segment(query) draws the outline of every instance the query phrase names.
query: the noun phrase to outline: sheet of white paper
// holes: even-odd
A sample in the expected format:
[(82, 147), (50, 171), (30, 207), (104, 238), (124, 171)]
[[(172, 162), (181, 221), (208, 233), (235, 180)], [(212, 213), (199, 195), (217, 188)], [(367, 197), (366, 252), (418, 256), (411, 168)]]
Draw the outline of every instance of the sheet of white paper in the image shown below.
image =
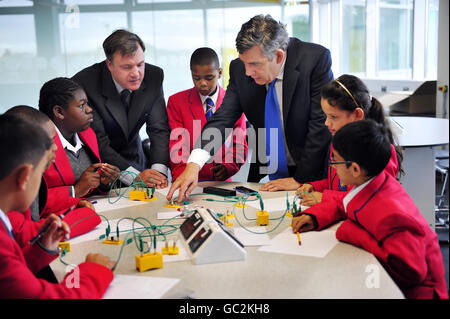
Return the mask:
[[(265, 227), (245, 227), (249, 230), (255, 232), (255, 233), (250, 232), (243, 228), (237, 227), (233, 227), (234, 234), (241, 242), (245, 246), (261, 246), (270, 244), (270, 239), (267, 233), (263, 233), (267, 230)], [(256, 233), (262, 233), (264, 234), (254, 234)]]
[(334, 247), (338, 242), (335, 235), (335, 231), (327, 230), (319, 231), (321, 232), (312, 231), (300, 234), (302, 244), (299, 246), (297, 235), (293, 233), (290, 227), (285, 230), (276, 236), (270, 241), (270, 245), (261, 247), (257, 250), (268, 252), (315, 257), (322, 258), (326, 256)]
[(115, 200), (117, 200), (117, 197), (113, 197), (110, 201), (116, 201), (116, 202), (112, 204), (108, 202), (108, 198), (99, 198), (97, 199), (93, 198), (92, 201), (96, 201), (98, 202), (94, 204), (95, 209), (97, 213), (100, 213), (117, 209), (125, 208), (134, 206), (141, 205), (148, 203), (149, 202), (139, 201), (131, 201), (127, 198), (122, 198), (117, 201)]
[(103, 299), (160, 299), (168, 291), (178, 283), (181, 279), (171, 278), (130, 275), (121, 275), (119, 274), (114, 276), (113, 280), (103, 296)]
[[(72, 245), (87, 241), (98, 240), (100, 236), (106, 234), (107, 222), (102, 219), (103, 221), (95, 228), (89, 232), (71, 239), (69, 241)], [(132, 230), (133, 228), (133, 221), (128, 219), (123, 219), (125, 220), (120, 221), (119, 227), (119, 231)], [(110, 236), (116, 237), (116, 230), (117, 222), (121, 219), (116, 219), (112, 220), (109, 220), (110, 230)], [(140, 223), (134, 222), (134, 228), (137, 229), (143, 227)], [(125, 239), (126, 234), (120, 233), (120, 239)]]
[[(287, 209), (286, 198), (287, 197), (278, 197), (280, 198), (275, 198), (267, 199), (263, 200), (264, 204), (264, 209), (268, 212), (280, 211), (284, 211)], [(249, 201), (245, 203), (251, 207), (253, 207), (259, 210), (260, 208), (260, 202), (258, 201)], [(292, 202), (295, 196), (296, 195), (293, 195), (289, 196), (289, 202), (292, 206)], [(303, 210), (308, 208), (308, 206), (303, 206), (302, 204), (301, 209)]]
[[(181, 213), (181, 212), (177, 210), (173, 210), (175, 211), (162, 212), (158, 212), (157, 215), (157, 219), (160, 220), (167, 220), (172, 218), (177, 219), (185, 219), (187, 215), (179, 216)], [(176, 217), (177, 216), (179, 217)], [(177, 218), (174, 218), (175, 217)]]

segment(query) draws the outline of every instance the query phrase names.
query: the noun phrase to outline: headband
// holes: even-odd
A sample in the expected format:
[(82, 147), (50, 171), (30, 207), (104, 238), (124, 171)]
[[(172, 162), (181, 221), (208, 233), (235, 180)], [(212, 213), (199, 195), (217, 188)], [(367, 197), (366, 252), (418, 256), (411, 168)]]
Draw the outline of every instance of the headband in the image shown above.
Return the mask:
[(356, 100), (351, 93), (340, 81), (336, 80), (334, 81), (337, 82), (348, 94), (352, 99), (357, 107), (360, 108), (360, 107)]

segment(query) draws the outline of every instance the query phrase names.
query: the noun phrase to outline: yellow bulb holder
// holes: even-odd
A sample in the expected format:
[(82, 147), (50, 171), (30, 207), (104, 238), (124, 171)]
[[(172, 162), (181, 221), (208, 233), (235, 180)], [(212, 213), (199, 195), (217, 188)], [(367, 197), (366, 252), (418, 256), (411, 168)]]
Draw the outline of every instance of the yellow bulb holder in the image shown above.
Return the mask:
[(63, 251), (66, 250), (66, 252), (70, 252), (71, 250), (70, 246), (70, 242), (60, 242), (58, 245), (58, 246), (62, 252)]
[(163, 265), (162, 254), (161, 254), (157, 252), (150, 252), (152, 253), (140, 254), (136, 255), (135, 257), (136, 265), (136, 269), (140, 271), (138, 272), (143, 272), (151, 269), (162, 268), (163, 268)]
[(154, 196), (151, 198), (149, 198), (146, 191), (142, 190), (134, 190), (129, 192), (129, 199), (133, 201), (144, 201), (148, 202), (156, 200), (157, 198), (158, 197)]
[(256, 212), (257, 218), (257, 225), (260, 226), (264, 226), (269, 225), (269, 215), (267, 211), (258, 211)]
[(179, 248), (177, 247), (173, 248), (173, 246), (169, 246), (167, 250), (166, 247), (163, 247), (162, 250), (162, 254), (165, 255), (178, 255), (179, 251)]
[(117, 245), (121, 245), (123, 242), (123, 240), (116, 240), (112, 238), (111, 239), (107, 239), (102, 242), (104, 244)]
[(293, 217), (292, 213), (289, 212), (285, 214), (285, 216), (293, 218), (291, 217)]
[(234, 205), (235, 206), (239, 208), (247, 208), (248, 206), (246, 204), (242, 205), (241, 202), (239, 202)]
[(172, 204), (174, 205), (170, 204), (166, 204), (165, 206), (164, 204), (164, 207), (169, 208), (173, 208), (177, 209), (181, 207), (182, 206), (178, 205)]

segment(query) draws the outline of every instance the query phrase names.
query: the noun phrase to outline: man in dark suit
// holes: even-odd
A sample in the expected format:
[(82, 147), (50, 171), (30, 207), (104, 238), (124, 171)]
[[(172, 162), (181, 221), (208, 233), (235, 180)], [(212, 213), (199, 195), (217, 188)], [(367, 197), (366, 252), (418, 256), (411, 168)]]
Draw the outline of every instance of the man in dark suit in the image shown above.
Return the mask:
[[(144, 56), (145, 47), (142, 41), (136, 34), (123, 30), (117, 30), (104, 40), (103, 46), (106, 57), (105, 61), (93, 65), (77, 73), (72, 79), (82, 85), (88, 97), (89, 103), (93, 110), (94, 119), (92, 126), (97, 136), (101, 158), (105, 161), (118, 167), (121, 171), (126, 170), (139, 174), (142, 180), (150, 186), (155, 182), (158, 189), (168, 186), (167, 174), (169, 159), (169, 138), (170, 132), (162, 86), (164, 74), (161, 68), (145, 63)], [(151, 145), (150, 152), (146, 153), (143, 148), (139, 132), (144, 123)], [(122, 175), (122, 181), (128, 184), (132, 182), (132, 175)]]
[[(243, 25), (236, 39), (236, 46), (240, 56), (230, 64), (230, 82), (221, 108), (212, 116), (204, 127), (202, 133), (214, 128), (220, 130), (223, 140), (226, 128), (232, 127), (237, 119), (244, 113), (256, 132), (256, 149), (254, 149), (249, 178), (250, 182), (258, 182), (265, 174), (269, 174), (270, 181), (260, 189), (265, 191), (286, 190), (293, 190), (305, 182), (322, 178), (325, 173), (325, 160), (331, 136), (324, 124), (325, 116), (321, 109), (320, 94), (322, 87), (333, 79), (331, 68), (331, 58), (329, 50), (319, 45), (303, 42), (295, 38), (289, 38), (284, 25), (275, 21), (272, 17), (260, 15), (251, 19)], [(191, 192), (197, 183), (199, 170), (213, 153), (205, 150), (206, 146), (223, 141), (208, 142), (204, 137), (209, 135), (204, 133), (200, 144), (202, 147), (192, 151), (185, 170), (172, 185), (167, 197), (169, 201), (176, 189), (180, 189), (179, 201)], [(279, 139), (272, 143), (272, 137), (266, 136), (270, 128), (277, 130)], [(267, 112), (274, 105), (277, 116)], [(266, 149), (268, 157), (261, 149)], [(271, 120), (279, 121), (276, 125)], [(249, 138), (249, 146), (253, 144)], [(263, 134), (259, 134), (264, 127)]]

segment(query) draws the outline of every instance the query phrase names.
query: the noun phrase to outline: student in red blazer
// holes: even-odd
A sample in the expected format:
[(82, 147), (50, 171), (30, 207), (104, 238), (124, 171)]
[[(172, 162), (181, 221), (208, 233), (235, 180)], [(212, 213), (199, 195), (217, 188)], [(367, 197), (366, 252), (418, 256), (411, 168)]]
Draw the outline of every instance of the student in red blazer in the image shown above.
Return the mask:
[[(103, 186), (103, 190), (108, 190), (107, 186), (119, 175), (119, 169), (112, 165), (101, 162), (96, 135), (90, 126), (93, 120), (92, 109), (87, 103), (87, 98), (83, 89), (75, 82), (67, 78), (56, 78), (45, 83), (40, 91), (39, 108), (45, 114), (54, 122), (56, 129), (55, 143), (57, 147), (56, 158), (51, 167), (45, 172), (44, 176), (50, 190), (56, 187), (59, 192), (68, 192), (74, 197), (82, 197), (88, 194), (93, 190)], [(71, 162), (67, 156), (66, 149), (73, 154)], [(78, 169), (74, 171), (74, 164)], [(79, 176), (74, 176), (76, 171)]]
[(99, 254), (91, 254), (87, 256), (85, 263), (80, 264), (75, 272), (69, 273), (62, 284), (53, 284), (41, 279), (36, 278), (34, 274), (50, 263), (59, 254), (57, 249), (60, 239), (68, 237), (70, 230), (67, 224), (55, 215), (51, 215), (42, 225), (41, 230), (50, 225), (36, 243), (20, 247), (15, 240), (15, 235), (9, 219), (4, 212), (13, 211), (25, 211), (37, 195), (44, 170), (49, 166), (53, 159), (53, 152), (48, 134), (38, 126), (11, 115), (1, 115), (0, 120), (0, 148), (9, 150), (0, 159), (0, 191), (2, 195), (0, 202), (0, 298), (98, 298), (102, 296), (113, 277), (110, 268), (115, 264), (108, 258)]
[[(65, 215), (65, 221), (70, 226), (76, 224), (71, 230), (71, 236), (74, 237), (87, 232), (91, 230), (101, 222), (100, 218), (93, 209), (93, 205), (87, 200), (84, 200), (70, 196), (66, 189), (56, 187), (49, 190), (46, 181), (42, 178), (38, 196), (33, 203), (34, 207), (29, 209), (25, 212), (8, 212), (8, 216), (15, 232), (20, 235), (16, 235), (16, 240), (19, 244), (28, 242), (37, 233), (36, 229), (38, 229), (42, 223), (41, 217), (43, 218), (53, 213), (60, 216), (70, 208), (74, 206), (74, 209)], [(36, 124), (46, 131), (53, 142), (56, 138), (56, 130), (54, 125), (47, 115), (32, 107), (24, 105), (19, 105), (9, 109), (5, 114), (16, 116), (32, 124)], [(57, 147), (54, 141), (52, 147), (52, 163), (54, 160)], [(24, 223), (35, 224), (34, 226), (28, 228), (24, 227)], [(25, 229), (31, 230), (29, 233)]]
[[(387, 128), (393, 152), (390, 161), (384, 170), (396, 178), (401, 168), (402, 157), (400, 148), (396, 147), (393, 134), (388, 123), (385, 118), (383, 106), (377, 99), (370, 96), (368, 89), (362, 80), (355, 76), (344, 74), (321, 89), (321, 107), (326, 116), (325, 124), (333, 136), (340, 128), (349, 123), (365, 119), (371, 119), (379, 123)], [(302, 185), (297, 189), (297, 193), (301, 193), (303, 198), (301, 204), (309, 206), (326, 199), (329, 196), (339, 196), (339, 191), (349, 191), (352, 186), (342, 186), (337, 175), (334, 167), (328, 166), (328, 175), (326, 179), (309, 182)], [(330, 158), (334, 149), (330, 145)], [(312, 194), (304, 194), (307, 192)]]
[[(177, 93), (169, 97), (167, 108), (169, 123), (171, 129), (170, 148), (170, 164), (173, 182), (184, 171), (189, 155), (200, 135), (202, 129), (207, 121), (207, 117), (215, 112), (221, 106), (225, 92), (218, 83), (221, 76), (222, 70), (219, 66), (219, 61), (216, 52), (209, 48), (199, 48), (192, 53), (190, 65), (193, 81), (195, 86), (190, 89)], [(243, 114), (234, 126), (233, 132), (216, 155), (213, 162), (205, 165), (199, 173), (199, 180), (231, 180), (231, 176), (237, 173), (246, 160), (248, 146), (246, 140), (246, 123), (245, 118)], [(212, 100), (214, 105), (208, 114), (208, 98)]]
[(398, 181), (384, 170), (391, 156), (391, 147), (384, 127), (368, 119), (348, 124), (339, 130), (333, 138), (333, 160), (330, 164), (334, 166), (343, 185), (354, 185), (353, 189), (342, 197), (342, 201), (324, 201), (304, 211), (301, 216), (294, 218), (292, 228), (295, 233), (315, 229), (320, 230), (339, 220), (345, 219), (336, 232), (337, 239), (362, 248), (370, 252), (380, 261), (407, 298), (448, 298), (442, 257), (436, 234), (430, 227), (412, 200)]

